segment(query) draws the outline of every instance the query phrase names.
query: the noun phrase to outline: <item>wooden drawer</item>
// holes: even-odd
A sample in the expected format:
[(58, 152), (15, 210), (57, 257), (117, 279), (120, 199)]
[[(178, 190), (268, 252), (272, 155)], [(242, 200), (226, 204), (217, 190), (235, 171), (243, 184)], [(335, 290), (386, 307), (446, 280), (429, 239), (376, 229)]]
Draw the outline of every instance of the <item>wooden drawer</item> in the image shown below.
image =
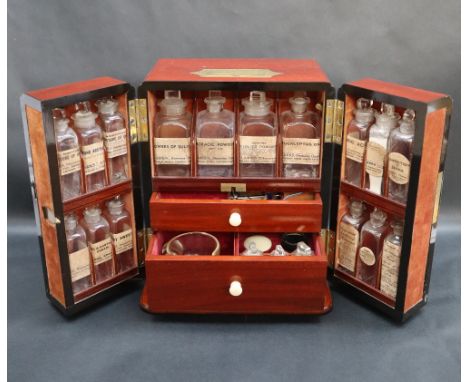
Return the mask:
[(150, 202), (150, 211), (151, 225), (154, 230), (173, 230), (181, 231), (198, 230), (224, 232), (320, 232), (322, 217), (322, 201), (319, 194), (310, 194), (310, 199), (298, 200), (293, 199), (283, 200), (232, 200), (226, 199), (226, 194), (177, 194), (153, 193)]
[[(166, 256), (160, 254), (162, 243), (161, 236), (157, 233), (150, 244), (146, 259), (146, 284), (141, 300), (142, 308), (153, 313), (232, 313), (323, 314), (330, 310), (332, 305), (331, 296), (326, 279), (327, 262), (320, 236), (314, 236), (311, 241), (316, 255), (308, 257), (289, 256), (285, 257), (275, 257), (267, 256), (251, 257), (239, 256), (239, 247), (238, 236), (234, 234), (233, 254), (218, 256)], [(235, 296), (239, 289), (232, 289), (233, 282), (239, 282), (242, 290), (241, 295)]]

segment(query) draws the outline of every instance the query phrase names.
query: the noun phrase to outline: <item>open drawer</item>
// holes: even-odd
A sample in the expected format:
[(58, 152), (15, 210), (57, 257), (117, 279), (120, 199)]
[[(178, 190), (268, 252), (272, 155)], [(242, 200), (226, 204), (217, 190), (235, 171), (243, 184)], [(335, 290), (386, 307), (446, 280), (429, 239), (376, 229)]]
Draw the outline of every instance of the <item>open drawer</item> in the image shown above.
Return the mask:
[(150, 214), (151, 226), (153, 230), (190, 230), (197, 226), (198, 230), (224, 232), (320, 232), (322, 219), (322, 201), (319, 193), (305, 193), (297, 197), (278, 200), (239, 200), (228, 199), (228, 193), (164, 193), (154, 192), (150, 200)]
[[(332, 305), (331, 296), (326, 279), (327, 261), (320, 236), (314, 234), (309, 243), (315, 254), (311, 256), (287, 256), (283, 257), (263, 256), (241, 256), (244, 235), (235, 233), (214, 233), (221, 244), (221, 256), (175, 256), (162, 254), (163, 243), (177, 233), (157, 232), (152, 238), (146, 257), (146, 283), (141, 299), (141, 306), (146, 310), (153, 313), (234, 313), (321, 314), (328, 312)], [(279, 242), (279, 234), (266, 234), (271, 238), (273, 245)]]

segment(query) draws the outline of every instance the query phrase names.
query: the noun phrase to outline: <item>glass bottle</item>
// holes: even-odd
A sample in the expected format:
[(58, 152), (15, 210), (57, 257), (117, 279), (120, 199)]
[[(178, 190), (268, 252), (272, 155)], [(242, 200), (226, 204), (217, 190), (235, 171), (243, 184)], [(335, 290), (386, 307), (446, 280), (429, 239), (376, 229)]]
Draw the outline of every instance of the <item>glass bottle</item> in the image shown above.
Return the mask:
[(280, 244), (276, 245), (274, 250), (269, 254), (272, 256), (287, 256), (288, 254)]
[(358, 249), (361, 229), (366, 219), (365, 213), (365, 205), (360, 201), (356, 200), (352, 200), (349, 205), (349, 211), (342, 218), (339, 227), (339, 234), (337, 242), (338, 251), (336, 267), (341, 270), (352, 275), (355, 273), (356, 258)]
[(81, 170), (81, 163), (79, 146), (77, 134), (73, 131), (69, 125), (69, 121), (66, 117), (65, 111), (62, 109), (53, 109), (53, 115), (55, 135), (59, 165), (61, 190), (63, 200), (67, 200), (78, 196), (82, 193)]
[(197, 113), (196, 128), (197, 156), (197, 162), (198, 176), (215, 177), (229, 177), (233, 176), (234, 154), (234, 112), (222, 108), (227, 98), (221, 96), (221, 91), (210, 91), (208, 96), (204, 101), (208, 108)]
[(406, 203), (409, 182), (410, 168), (410, 163), (412, 155), (412, 146), (414, 134), (414, 128), (415, 112), (411, 109), (407, 109), (404, 113), (400, 126), (392, 131), (389, 138), (388, 147), (388, 197), (401, 203)]
[(154, 136), (154, 157), (157, 176), (174, 176), (183, 177), (190, 176), (191, 152), (190, 147), (191, 127), (191, 114), (186, 110), (187, 102), (181, 98), (181, 91), (165, 91), (163, 100), (158, 105), (160, 109), (156, 116)]
[(391, 224), (393, 231), (384, 240), (382, 252), (382, 262), (380, 284), (380, 290), (385, 294), (394, 299), (396, 298), (400, 263), (403, 232), (404, 226), (402, 220), (396, 220)]
[(125, 126), (125, 121), (123, 117), (118, 111), (118, 103), (115, 99), (107, 98), (95, 102), (98, 109), (99, 115), (104, 127), (103, 135), (106, 152), (108, 177), (110, 184), (115, 184), (127, 180), (129, 176), (128, 165), (127, 130)]
[(239, 138), (240, 148), (240, 176), (245, 177), (271, 177), (275, 176), (277, 127), (276, 115), (270, 109), (272, 104), (272, 100), (266, 98), (265, 92), (257, 91), (251, 91), (249, 97), (242, 100), (244, 111), (240, 113), (240, 134)]
[(79, 225), (75, 214), (65, 215), (65, 227), (69, 257), (73, 295), (90, 288), (93, 284), (90, 263), (90, 256), (87, 244), (87, 238), (84, 229)]
[(374, 120), (374, 109), (371, 108), (373, 101), (363, 98), (359, 98), (356, 103), (356, 109), (353, 110), (354, 117), (350, 122), (348, 126), (346, 140), (346, 152), (345, 173), (344, 177), (346, 181), (358, 187), (362, 187), (364, 157), (369, 129)]
[(312, 256), (313, 254), (313, 252), (311, 248), (305, 242), (301, 241), (297, 244), (297, 246), (296, 250), (292, 252), (292, 255), (297, 256)]
[(365, 172), (366, 170), (366, 189), (374, 193), (381, 195), (383, 194), (383, 186), (384, 166), (387, 150), (388, 138), (392, 129), (396, 127), (397, 122), (400, 118), (398, 114), (396, 113), (393, 105), (382, 103), (381, 112), (376, 115), (376, 121), (369, 131), (369, 138), (366, 151)]
[(384, 236), (387, 229), (386, 221), (387, 217), (386, 213), (376, 208), (370, 215), (370, 219), (363, 226), (361, 232), (360, 245), (356, 263), (356, 277), (360, 280), (372, 287), (377, 288), (378, 286), (380, 263), (381, 253)]
[(97, 115), (90, 110), (89, 102), (82, 102), (77, 105), (78, 111), (72, 117), (81, 148), (81, 155), (84, 163), (85, 187), (87, 193), (101, 189), (107, 185), (103, 139), (102, 129), (96, 121)]
[(318, 113), (308, 110), (309, 98), (304, 96), (296, 95), (289, 99), (291, 109), (282, 113), (280, 119), (282, 139), (283, 163), (283, 176), (290, 178), (319, 178), (320, 156), (321, 119)]
[(116, 272), (121, 273), (133, 268), (136, 266), (134, 257), (133, 244), (133, 237), (131, 217), (128, 211), (124, 208), (125, 204), (120, 197), (115, 197), (115, 198), (107, 202), (107, 208), (106, 217), (109, 224), (114, 247), (116, 267)]
[(112, 253), (112, 243), (109, 224), (105, 218), (101, 214), (101, 210), (97, 207), (88, 207), (83, 211), (84, 219), (80, 222), (86, 232), (87, 237), (93, 261), (95, 279), (96, 285), (110, 278), (114, 275), (114, 263)]
[(249, 242), (248, 248), (245, 249), (241, 254), (241, 256), (259, 256), (263, 255), (263, 252), (257, 248), (255, 242), (251, 242), (250, 244)]

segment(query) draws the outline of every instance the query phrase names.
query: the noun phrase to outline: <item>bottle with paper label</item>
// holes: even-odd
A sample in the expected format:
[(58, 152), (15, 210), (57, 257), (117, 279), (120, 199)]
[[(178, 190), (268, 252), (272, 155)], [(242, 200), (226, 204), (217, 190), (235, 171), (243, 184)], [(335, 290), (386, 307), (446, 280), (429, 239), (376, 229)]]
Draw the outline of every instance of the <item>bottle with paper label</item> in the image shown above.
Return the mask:
[(248, 98), (243, 98), (242, 103), (244, 110), (240, 115), (239, 143), (240, 145), (240, 176), (245, 177), (271, 177), (275, 176), (276, 170), (276, 164), (277, 124), (276, 115), (270, 110), (273, 103), (271, 99), (267, 99), (265, 92), (257, 91), (252, 91)]
[(391, 224), (393, 231), (384, 240), (382, 252), (382, 262), (380, 282), (380, 290), (385, 294), (393, 299), (396, 298), (398, 283), (398, 279), (401, 255), (401, 250), (404, 226), (402, 220), (396, 220)]
[(118, 196), (107, 202), (107, 206), (106, 217), (109, 223), (115, 256), (116, 268), (117, 273), (121, 273), (133, 268), (135, 268), (136, 264), (134, 256), (134, 249), (132, 225), (130, 213), (126, 210), (124, 201)]
[(391, 130), (395, 128), (400, 117), (395, 111), (394, 105), (382, 103), (381, 112), (376, 115), (376, 121), (369, 131), (369, 137), (366, 149), (365, 171), (366, 179), (365, 188), (374, 193), (381, 195), (383, 194), (384, 178), (384, 170), (387, 151), (388, 140)]
[(68, 200), (78, 196), (82, 193), (81, 164), (80, 150), (77, 135), (69, 125), (69, 121), (66, 117), (64, 109), (54, 109), (53, 112), (54, 127), (59, 165), (60, 180), (62, 196), (63, 200)]
[(353, 112), (354, 117), (350, 122), (347, 129), (346, 146), (345, 172), (344, 177), (346, 181), (358, 187), (362, 187), (363, 179), (363, 174), (365, 151), (368, 138), (369, 129), (374, 121), (374, 109), (372, 109), (372, 101), (364, 98), (359, 98), (356, 102), (356, 107)]
[(356, 260), (356, 278), (362, 281), (372, 287), (378, 288), (380, 266), (380, 262), (383, 240), (388, 228), (386, 223), (387, 219), (387, 214), (377, 208), (370, 214), (370, 218), (363, 226), (361, 230), (360, 242), (357, 259)]
[(93, 285), (90, 260), (90, 254), (88, 249), (86, 233), (83, 228), (79, 225), (75, 214), (69, 214), (71, 215), (66, 215), (64, 221), (66, 234), (72, 285), (73, 295), (88, 289)]
[(337, 241), (338, 252), (337, 257), (337, 266), (340, 270), (353, 275), (355, 272), (356, 258), (360, 240), (360, 234), (361, 228), (366, 219), (365, 210), (365, 205), (360, 201), (356, 200), (352, 200), (349, 205), (349, 211), (342, 218), (339, 225), (339, 235)]
[(284, 111), (281, 115), (280, 120), (282, 140), (283, 170), (283, 176), (290, 178), (316, 178), (320, 177), (319, 171), (320, 167), (321, 125), (321, 118), (319, 114), (308, 109), (308, 104), (310, 104), (310, 99), (303, 94), (298, 93), (289, 99), (291, 110)]
[(231, 177), (234, 173), (234, 124), (235, 116), (233, 112), (223, 108), (226, 98), (222, 96), (220, 91), (210, 91), (208, 96), (204, 101), (208, 108), (197, 113), (196, 128), (197, 160), (197, 168), (198, 176), (205, 177)]
[(102, 129), (96, 120), (97, 114), (92, 112), (90, 108), (89, 102), (82, 102), (76, 105), (78, 110), (72, 117), (79, 141), (81, 149), (81, 155), (84, 167), (85, 185), (86, 192), (90, 192), (102, 189), (107, 185), (104, 146)]
[(156, 169), (157, 176), (170, 176), (185, 177), (190, 176), (191, 168), (191, 113), (187, 111), (187, 102), (181, 98), (181, 92), (168, 90), (164, 92), (164, 99), (158, 103), (159, 111), (156, 115), (154, 137), (154, 158)]
[(96, 102), (100, 118), (103, 124), (104, 130), (103, 134), (104, 138), (104, 144), (106, 152), (108, 177), (110, 184), (116, 184), (128, 179), (129, 175), (129, 166), (127, 142), (127, 131), (124, 118), (118, 111), (118, 102), (112, 98), (106, 98)]
[(404, 113), (400, 126), (391, 132), (388, 143), (388, 164), (387, 162), (388, 197), (401, 203), (406, 203), (408, 190), (410, 171), (410, 164), (412, 156), (412, 147), (414, 135), (415, 117), (415, 112), (411, 109), (407, 109)]
[(84, 217), (81, 223), (86, 232), (89, 247), (93, 263), (96, 284), (102, 283), (114, 276), (114, 266), (112, 241), (109, 224), (105, 218), (101, 214), (101, 210), (97, 207), (92, 206), (85, 209), (83, 213)]

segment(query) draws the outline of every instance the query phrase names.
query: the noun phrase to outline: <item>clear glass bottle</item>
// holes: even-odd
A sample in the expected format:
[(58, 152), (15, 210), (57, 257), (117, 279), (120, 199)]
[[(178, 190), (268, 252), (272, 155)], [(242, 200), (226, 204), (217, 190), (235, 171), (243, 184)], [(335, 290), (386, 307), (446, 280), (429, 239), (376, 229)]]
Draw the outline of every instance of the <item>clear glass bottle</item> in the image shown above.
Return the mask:
[(410, 163), (412, 155), (412, 147), (414, 135), (415, 117), (415, 112), (411, 109), (407, 109), (404, 113), (400, 126), (391, 132), (388, 143), (388, 169), (387, 173), (388, 181), (388, 197), (401, 203), (406, 203), (408, 190), (410, 170)]
[(116, 184), (128, 179), (129, 175), (129, 166), (127, 142), (127, 131), (124, 118), (118, 111), (118, 104), (117, 100), (110, 98), (106, 98), (95, 102), (98, 109), (99, 115), (104, 127), (103, 138), (104, 136), (104, 144), (106, 149), (107, 167), (108, 176), (110, 184)]
[(347, 129), (346, 144), (346, 158), (344, 179), (348, 182), (358, 187), (362, 187), (363, 179), (363, 168), (364, 158), (369, 129), (374, 121), (374, 110), (372, 106), (373, 101), (363, 98), (359, 98), (356, 102), (356, 109), (353, 110), (354, 117), (350, 122)]
[(62, 109), (53, 109), (53, 115), (57, 153), (59, 164), (61, 190), (63, 200), (68, 200), (78, 196), (82, 193), (81, 170), (81, 160), (78, 139), (77, 135), (69, 125), (69, 121), (66, 117), (65, 111)]
[(241, 254), (241, 256), (262, 256), (263, 254), (263, 252), (257, 248), (256, 243), (254, 242), (250, 242), (248, 246)]
[(386, 224), (387, 216), (384, 212), (376, 208), (370, 215), (370, 219), (363, 226), (361, 230), (360, 245), (356, 263), (356, 277), (360, 280), (372, 287), (378, 288), (381, 253), (384, 236), (388, 228)]
[(103, 134), (101, 128), (96, 120), (97, 114), (92, 112), (90, 108), (89, 102), (82, 102), (76, 106), (78, 110), (72, 117), (81, 148), (81, 155), (84, 163), (85, 187), (86, 192), (90, 192), (102, 189), (107, 185), (103, 139)]
[(107, 202), (106, 218), (109, 223), (111, 235), (113, 240), (116, 266), (116, 272), (121, 273), (136, 267), (133, 248), (133, 237), (131, 217), (128, 211), (124, 208), (125, 204), (120, 197), (115, 197), (115, 198)]
[(394, 299), (396, 298), (401, 254), (401, 250), (404, 226), (402, 220), (397, 220), (391, 223), (393, 231), (384, 240), (382, 252), (382, 262), (380, 282), (380, 290), (385, 294)]
[(297, 246), (296, 250), (292, 252), (292, 255), (297, 256), (312, 256), (313, 254), (313, 252), (310, 246), (308, 246), (305, 242), (301, 241), (297, 244)]
[(337, 259), (337, 263), (336, 267), (342, 271), (354, 275), (355, 271), (357, 251), (359, 246), (361, 228), (367, 218), (365, 214), (365, 206), (361, 201), (353, 200), (349, 204), (349, 211), (342, 218), (339, 227), (339, 235), (337, 241), (338, 252)]
[(266, 98), (265, 92), (257, 91), (251, 91), (249, 97), (242, 100), (244, 111), (240, 113), (240, 127), (239, 132), (240, 154), (240, 176), (245, 177), (271, 177), (275, 176), (276, 164), (276, 154), (277, 126), (276, 115), (270, 109), (272, 105), (272, 100)]
[(297, 95), (289, 99), (291, 110), (284, 111), (281, 115), (280, 120), (282, 139), (283, 165), (283, 176), (290, 178), (317, 178), (320, 176), (319, 171), (320, 167), (321, 119), (318, 113), (308, 110), (309, 98), (305, 96)]
[(383, 190), (384, 182), (383, 183), (385, 159), (387, 151), (388, 138), (392, 129), (395, 128), (400, 117), (395, 111), (394, 105), (382, 103), (381, 112), (376, 115), (376, 121), (369, 131), (369, 138), (366, 150), (366, 159), (365, 163), (366, 179), (366, 189), (374, 193), (381, 195), (383, 194)]
[(215, 177), (229, 177), (233, 176), (234, 171), (234, 124), (235, 116), (233, 112), (222, 108), (227, 98), (221, 96), (221, 91), (210, 91), (208, 97), (204, 100), (208, 108), (197, 113), (196, 128), (197, 156), (197, 166), (198, 176)]
[(101, 214), (101, 210), (97, 207), (88, 207), (83, 211), (84, 219), (81, 220), (81, 224), (85, 230), (93, 262), (94, 271), (96, 284), (103, 282), (110, 278), (114, 275), (114, 264), (112, 250), (112, 241), (110, 233), (110, 227), (108, 222)]
[(191, 113), (186, 110), (187, 102), (181, 98), (181, 91), (165, 91), (163, 100), (158, 105), (160, 109), (156, 116), (154, 136), (154, 157), (157, 176), (172, 176), (185, 177), (190, 176), (191, 152), (190, 148), (191, 130)]
[(88, 248), (86, 234), (83, 228), (79, 225), (75, 214), (65, 215), (65, 227), (69, 257), (70, 268), (73, 294), (75, 295), (80, 292), (90, 288), (93, 284), (90, 262), (90, 256)]

